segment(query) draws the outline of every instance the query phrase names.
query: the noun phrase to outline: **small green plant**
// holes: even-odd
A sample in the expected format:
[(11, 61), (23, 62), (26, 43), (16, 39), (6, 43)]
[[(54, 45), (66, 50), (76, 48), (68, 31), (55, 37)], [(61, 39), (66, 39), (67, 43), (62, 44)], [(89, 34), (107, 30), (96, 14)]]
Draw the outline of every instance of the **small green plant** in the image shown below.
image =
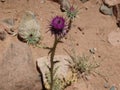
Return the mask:
[(72, 73), (76, 73), (77, 78), (80, 78), (80, 76), (84, 77), (85, 76), (91, 73), (92, 73), (92, 71), (96, 70), (94, 69), (98, 67), (100, 67), (98, 66), (100, 65), (95, 62), (90, 62), (90, 57), (89, 56), (81, 55), (83, 56), (76, 55), (74, 51), (73, 52), (72, 54), (65, 50), (70, 57), (72, 59), (68, 60), (66, 61), (68, 61), (68, 65), (72, 72)]

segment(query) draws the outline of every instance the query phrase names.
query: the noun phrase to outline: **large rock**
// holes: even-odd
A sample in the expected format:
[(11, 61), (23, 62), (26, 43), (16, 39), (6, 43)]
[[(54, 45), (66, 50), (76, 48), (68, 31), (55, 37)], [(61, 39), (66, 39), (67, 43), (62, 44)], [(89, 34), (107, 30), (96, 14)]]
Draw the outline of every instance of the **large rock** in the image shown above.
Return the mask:
[[(56, 73), (57, 75), (58, 77), (59, 75), (59, 79), (60, 78), (67, 77), (68, 73), (65, 72), (68, 72), (68, 68), (69, 69), (67, 65), (68, 65), (68, 61), (67, 63), (66, 59), (70, 59), (70, 57), (69, 56), (61, 55), (57, 55), (54, 57), (54, 61), (58, 61), (60, 62), (56, 63), (55, 68), (59, 66), (59, 67)], [(38, 66), (40, 69), (43, 75), (44, 81), (46, 81), (45, 74), (46, 73), (50, 72), (49, 71), (46, 65), (50, 66), (50, 61), (49, 57), (45, 56), (45, 57), (38, 58), (37, 61)], [(63, 77), (61, 77), (61, 76), (62, 76)]]
[(42, 85), (41, 87), (40, 79), (36, 71), (35, 72), (35, 67), (34, 65), (30, 48), (26, 44), (19, 42), (13, 42), (12, 44), (11, 42), (7, 49), (5, 49), (4, 53), (3, 51), (3, 55), (2, 60), (0, 64), (0, 90), (42, 90)]
[(120, 4), (116, 5), (113, 7), (113, 12), (116, 18), (118, 27), (120, 27)]
[(114, 6), (118, 4), (120, 4), (120, 0), (103, 0), (105, 4), (106, 4), (110, 6)]

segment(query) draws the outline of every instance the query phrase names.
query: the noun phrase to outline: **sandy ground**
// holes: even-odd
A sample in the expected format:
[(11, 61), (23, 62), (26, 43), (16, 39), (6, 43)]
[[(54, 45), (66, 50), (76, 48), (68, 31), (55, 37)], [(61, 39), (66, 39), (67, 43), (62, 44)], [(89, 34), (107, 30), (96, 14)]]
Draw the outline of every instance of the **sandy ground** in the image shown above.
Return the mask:
[[(108, 41), (108, 36), (111, 31), (116, 31), (117, 29), (115, 18), (111, 16), (105, 15), (104, 15), (99, 12), (100, 2), (96, 2), (99, 0), (91, 0), (88, 2), (83, 4), (78, 0), (71, 0), (72, 2), (80, 8), (79, 13), (77, 17), (73, 22), (72, 27), (69, 33), (67, 34), (66, 39), (62, 39), (64, 43), (58, 45), (56, 53), (57, 55), (61, 55), (66, 54), (63, 48), (70, 50), (70, 48), (74, 48), (78, 54), (90, 54), (88, 49), (94, 48), (98, 49), (94, 55), (94, 57), (99, 61), (97, 62), (101, 61), (100, 68), (99, 66), (98, 71), (108, 79), (108, 82), (110, 86), (114, 85), (120, 89), (120, 46), (112, 46)], [(43, 2), (42, 4), (40, 0), (5, 0), (4, 4), (0, 2), (0, 18), (1, 20), (5, 18), (16, 18), (16, 22), (15, 24), (19, 25), (20, 20), (25, 11), (30, 11), (34, 12), (38, 20), (41, 27), (41, 31), (43, 39), (42, 40), (42, 44), (44, 44), (47, 46), (51, 46), (53, 43), (53, 37), (50, 32), (46, 32), (49, 30), (49, 21), (56, 15), (64, 16), (65, 17), (64, 13), (60, 11), (59, 6), (60, 5), (56, 3), (48, 0), (44, 3)], [(104, 89), (105, 80), (99, 76), (91, 76), (91, 79), (86, 82), (90, 84), (94, 87), (98, 89), (94, 89), (96, 90), (110, 90), (105, 88)], [(35, 60), (40, 57), (48, 55), (48, 50), (43, 49), (31, 46), (32, 51), (34, 59)], [(0, 51), (4, 50), (5, 45), (7, 45), (7, 41), (0, 41)], [(7, 38), (11, 38), (13, 40), (17, 40), (17, 38), (7, 34)], [(81, 32), (78, 28), (79, 28), (83, 29), (82, 30)], [(17, 32), (17, 28), (16, 31), (14, 32)], [(88, 90), (90, 90), (89, 87)]]

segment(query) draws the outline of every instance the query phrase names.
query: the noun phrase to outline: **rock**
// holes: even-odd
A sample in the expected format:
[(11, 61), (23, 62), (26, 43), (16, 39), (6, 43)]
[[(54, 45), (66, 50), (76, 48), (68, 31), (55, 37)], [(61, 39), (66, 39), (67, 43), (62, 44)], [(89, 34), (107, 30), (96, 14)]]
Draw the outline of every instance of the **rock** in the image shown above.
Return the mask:
[(112, 31), (108, 36), (108, 41), (114, 46), (120, 46), (120, 31)]
[[(64, 59), (71, 59), (67, 56), (63, 55), (56, 55), (54, 59), (54, 61), (57, 60), (61, 62), (56, 63), (55, 67), (56, 67), (60, 66), (59, 67), (57, 71), (56, 75), (60, 77), (59, 78), (67, 77), (68, 74), (65, 72), (68, 72), (68, 68), (69, 69), (67, 65), (69, 63)], [(44, 82), (46, 82), (45, 73), (48, 73), (49, 71), (46, 65), (46, 64), (50, 66), (50, 62), (49, 57), (40, 57), (42, 58), (38, 58), (37, 61), (38, 66), (40, 69), (43, 75)]]
[(116, 5), (113, 7), (113, 14), (115, 15), (118, 27), (120, 27), (120, 4)]
[(109, 6), (114, 6), (118, 4), (120, 4), (120, 0), (103, 0), (105, 4), (107, 4)]
[(92, 54), (95, 54), (97, 50), (96, 48), (92, 48), (90, 50), (89, 48), (89, 52)]
[(113, 7), (108, 7), (107, 5), (103, 4), (102, 4), (99, 10), (100, 10), (100, 12), (106, 15), (113, 15)]
[(113, 86), (109, 89), (112, 90), (116, 90), (118, 89), (114, 86)]
[(24, 41), (30, 44), (35, 44), (39, 42), (37, 41), (39, 41), (41, 36), (40, 31), (40, 25), (39, 25), (33, 12), (29, 11), (26, 11), (24, 15), (18, 28), (18, 35), (19, 39)]
[(14, 29), (15, 23), (15, 19), (13, 18), (6, 18), (2, 20), (0, 21), (2, 22), (0, 22), (3, 27), (3, 28), (8, 34), (13, 35), (15, 34)]
[(35, 69), (30, 48), (24, 43), (22, 43), (17, 41), (15, 42), (10, 43), (10, 45), (5, 50), (3, 53), (3, 55), (1, 60), (2, 60), (0, 64), (0, 90), (42, 90), (41, 82), (39, 77)]
[(3, 22), (11, 26), (13, 26), (15, 24), (15, 20), (12, 18), (6, 18), (2, 20)]
[(109, 88), (110, 87), (109, 83), (105, 83), (104, 86), (104, 88)]
[(1, 30), (0, 31), (0, 40), (2, 40), (2, 41), (6, 38), (6, 34), (5, 31)]

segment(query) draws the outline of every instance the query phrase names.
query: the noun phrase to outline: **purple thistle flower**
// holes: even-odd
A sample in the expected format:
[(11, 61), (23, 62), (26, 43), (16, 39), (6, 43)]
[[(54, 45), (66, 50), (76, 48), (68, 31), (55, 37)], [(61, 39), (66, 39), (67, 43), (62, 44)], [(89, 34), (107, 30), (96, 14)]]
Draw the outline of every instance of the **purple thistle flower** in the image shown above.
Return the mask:
[(70, 12), (74, 12), (75, 10), (75, 9), (72, 5), (70, 8)]
[(63, 37), (65, 35), (67, 35), (65, 34), (69, 31), (68, 30), (65, 19), (64, 18), (60, 16), (57, 16), (53, 18), (50, 25), (50, 29), (52, 34)]

